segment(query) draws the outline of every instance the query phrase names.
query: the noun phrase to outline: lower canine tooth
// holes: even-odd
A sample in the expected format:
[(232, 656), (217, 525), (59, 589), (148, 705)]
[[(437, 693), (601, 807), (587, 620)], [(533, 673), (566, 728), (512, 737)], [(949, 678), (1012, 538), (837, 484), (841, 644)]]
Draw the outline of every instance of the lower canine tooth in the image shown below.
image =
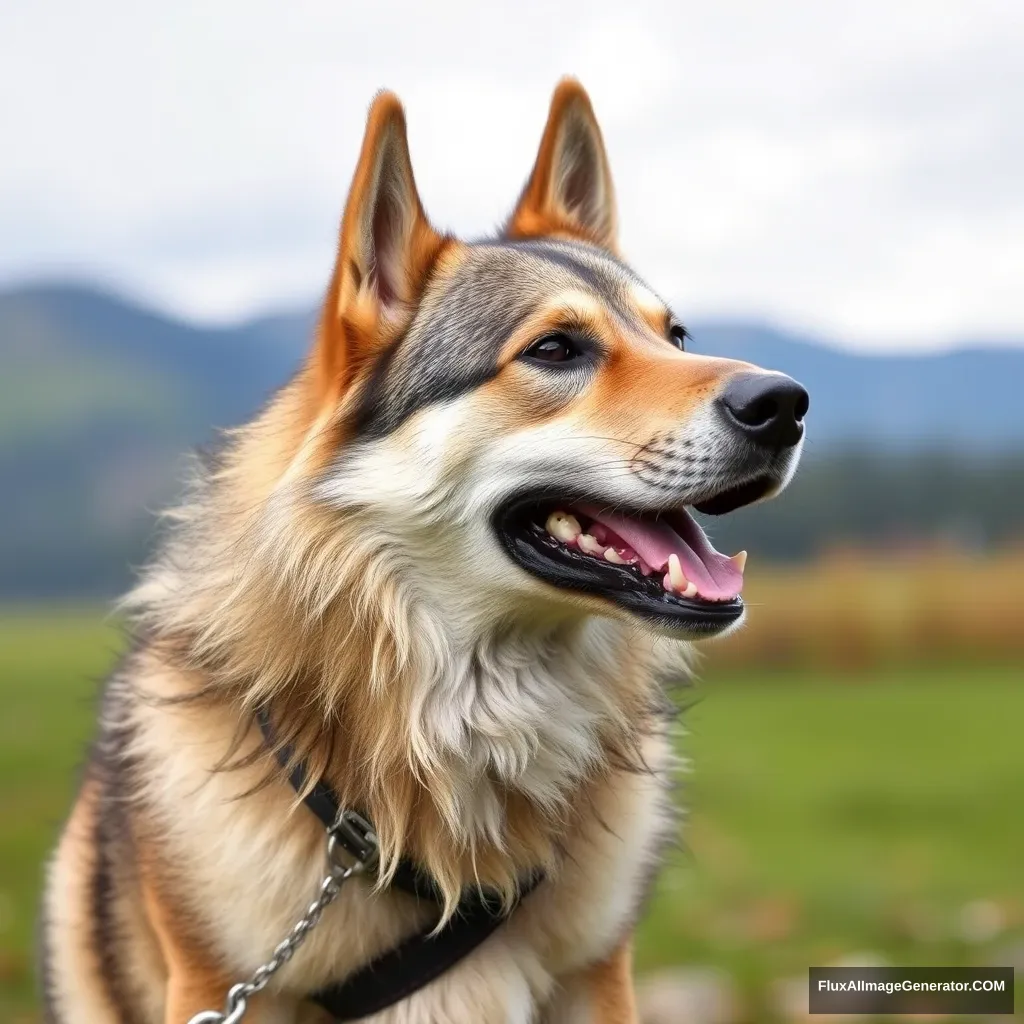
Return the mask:
[(740, 573), (744, 572), (745, 567), (747, 560), (748, 554), (746, 550), (743, 550), (738, 553), (730, 557), (730, 561), (734, 564)]
[(689, 585), (681, 566), (680, 560), (676, 554), (670, 554), (668, 562), (668, 574), (672, 589), (678, 593), (685, 591)]
[(608, 562), (616, 564), (628, 564), (626, 561), (615, 549), (610, 547), (605, 550), (604, 555), (605, 558)]
[(580, 549), (586, 553), (593, 555), (604, 556), (605, 547), (590, 534), (581, 533), (577, 538), (577, 542)]
[(694, 597), (697, 593), (697, 585), (690, 580), (685, 590), (682, 592), (681, 596), (688, 598)]
[(582, 532), (578, 520), (572, 515), (559, 510), (551, 513), (546, 521), (547, 532), (560, 541), (566, 543), (576, 539)]

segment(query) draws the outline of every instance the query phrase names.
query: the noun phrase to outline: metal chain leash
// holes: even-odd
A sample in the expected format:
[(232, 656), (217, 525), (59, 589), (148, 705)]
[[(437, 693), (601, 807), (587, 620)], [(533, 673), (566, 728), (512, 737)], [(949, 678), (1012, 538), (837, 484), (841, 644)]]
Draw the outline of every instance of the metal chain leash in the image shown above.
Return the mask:
[[(329, 873), (321, 881), (317, 897), (287, 935), (276, 947), (267, 962), (259, 966), (246, 981), (235, 984), (228, 993), (223, 1011), (202, 1011), (189, 1019), (188, 1024), (238, 1024), (245, 1015), (249, 999), (264, 989), (276, 972), (289, 962), (321, 919), (323, 912), (338, 896), (344, 883), (353, 876), (374, 870), (377, 860), (377, 839), (369, 823), (355, 812), (343, 811), (334, 826), (328, 831), (326, 848)], [(352, 861), (344, 865), (339, 858), (344, 851)]]

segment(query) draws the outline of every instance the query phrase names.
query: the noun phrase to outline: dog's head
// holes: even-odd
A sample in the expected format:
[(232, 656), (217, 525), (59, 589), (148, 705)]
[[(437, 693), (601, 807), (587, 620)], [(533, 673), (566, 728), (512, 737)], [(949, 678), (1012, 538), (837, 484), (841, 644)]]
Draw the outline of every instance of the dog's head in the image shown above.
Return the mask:
[(617, 255), (615, 198), (602, 139), (587, 94), (569, 80), (556, 89), (535, 166), (506, 228), (495, 238), (469, 244), (438, 233), (427, 220), (414, 184), (401, 105), (386, 93), (375, 100), (343, 220), (337, 263), (307, 371), (321, 451), (312, 492), (317, 503), (351, 519), (375, 541), (368, 546), (455, 623), (598, 614), (634, 618), (682, 638), (716, 635), (740, 619), (744, 553), (728, 558), (715, 551), (687, 507), (716, 515), (773, 495), (785, 487), (798, 462), (809, 398), (793, 379), (749, 364), (687, 353), (685, 329), (669, 307)]

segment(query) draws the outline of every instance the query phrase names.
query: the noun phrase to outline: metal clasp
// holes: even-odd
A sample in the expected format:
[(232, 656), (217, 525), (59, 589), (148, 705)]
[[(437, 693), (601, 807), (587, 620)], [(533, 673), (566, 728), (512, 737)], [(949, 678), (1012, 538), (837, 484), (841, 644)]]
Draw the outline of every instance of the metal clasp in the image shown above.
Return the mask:
[(331, 865), (342, 871), (348, 871), (352, 873), (372, 873), (376, 868), (379, 856), (379, 842), (373, 826), (357, 812), (350, 810), (343, 810), (328, 831), (328, 857)]

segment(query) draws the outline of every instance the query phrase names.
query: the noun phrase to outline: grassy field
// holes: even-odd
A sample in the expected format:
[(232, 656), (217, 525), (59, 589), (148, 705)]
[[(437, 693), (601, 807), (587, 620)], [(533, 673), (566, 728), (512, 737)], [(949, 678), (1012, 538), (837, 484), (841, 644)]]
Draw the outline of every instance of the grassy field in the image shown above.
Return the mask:
[[(767, 1020), (773, 1015), (775, 980), (800, 976), (808, 965), (866, 953), (898, 963), (1004, 962), (1024, 955), (1024, 747), (1024, 681), (1018, 668), (930, 669), (894, 668), (824, 673), (821, 669), (756, 676), (747, 671), (711, 667), (684, 719), (688, 734), (680, 743), (693, 764), (683, 795), (689, 811), (683, 847), (664, 874), (638, 943), (641, 969), (680, 964), (716, 966), (734, 979), (748, 1020)], [(87, 610), (0, 617), (0, 1022), (33, 1022), (32, 940), (42, 861), (65, 812), (91, 728), (95, 683), (116, 657), (120, 636)]]

